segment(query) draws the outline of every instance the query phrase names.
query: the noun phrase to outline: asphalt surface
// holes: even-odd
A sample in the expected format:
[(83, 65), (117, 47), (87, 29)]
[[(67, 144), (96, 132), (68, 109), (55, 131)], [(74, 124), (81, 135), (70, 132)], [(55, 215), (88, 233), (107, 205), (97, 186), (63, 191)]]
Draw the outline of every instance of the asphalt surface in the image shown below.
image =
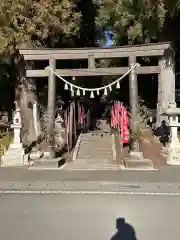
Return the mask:
[[(180, 217), (180, 197), (174, 196), (124, 196), (109, 194), (73, 194), (46, 194), (42, 195), (38, 194), (6, 194), (0, 195), (0, 229), (1, 239), (6, 240), (41, 240), (39, 239), (48, 240), (85, 240), (106, 240), (137, 240), (161, 240), (178, 239), (180, 235), (179, 221)], [(118, 234), (113, 238), (116, 233), (116, 220), (118, 223)]]
[(143, 183), (139, 182), (139, 183), (122, 182), (88, 181), (81, 181), (55, 182), (33, 181), (31, 182), (0, 182), (0, 195), (7, 194), (15, 194), (19, 193), (24, 194), (30, 194), (28, 193), (34, 194), (38, 193), (39, 194), (60, 194), (65, 193), (69, 194), (73, 192), (79, 194), (88, 194), (92, 195), (93, 193), (102, 194), (126, 195), (149, 195), (180, 196), (180, 183)]
[(26, 168), (0, 168), (0, 182), (5, 181), (13, 181), (15, 182), (20, 181), (26, 182), (33, 181), (70, 181), (108, 181), (115, 182), (113, 181), (126, 182), (149, 182), (154, 183), (158, 182), (167, 183), (180, 183), (180, 167), (166, 167), (159, 170), (151, 171), (130, 171), (126, 170), (116, 171), (105, 170), (99, 171), (77, 171), (55, 170), (29, 170)]

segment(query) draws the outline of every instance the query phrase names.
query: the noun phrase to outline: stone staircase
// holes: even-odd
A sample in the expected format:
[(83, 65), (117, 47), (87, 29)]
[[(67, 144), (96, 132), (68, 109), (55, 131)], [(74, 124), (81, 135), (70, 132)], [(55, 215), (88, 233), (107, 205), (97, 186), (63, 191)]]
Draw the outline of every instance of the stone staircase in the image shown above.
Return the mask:
[(65, 168), (65, 169), (70, 170), (117, 170), (117, 165), (113, 163), (112, 144), (112, 139), (110, 133), (106, 131), (95, 131), (93, 132), (87, 133), (83, 133), (81, 137), (81, 140), (79, 148), (77, 155), (76, 160), (68, 164)]

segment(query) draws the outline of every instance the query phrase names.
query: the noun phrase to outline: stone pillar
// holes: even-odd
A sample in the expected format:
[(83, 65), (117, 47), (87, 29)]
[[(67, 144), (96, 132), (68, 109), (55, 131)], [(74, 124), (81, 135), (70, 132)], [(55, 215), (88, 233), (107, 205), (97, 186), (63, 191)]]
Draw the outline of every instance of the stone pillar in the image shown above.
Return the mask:
[(174, 50), (171, 48), (169, 48), (164, 51), (164, 55), (159, 59), (160, 72), (158, 80), (158, 102), (157, 107), (158, 105), (157, 112), (157, 122), (156, 120), (157, 127), (161, 122), (163, 120), (169, 121), (167, 116), (159, 115), (163, 113), (164, 109), (167, 109), (171, 103), (173, 104), (177, 103), (175, 101), (175, 67)]
[[(50, 135), (51, 143), (49, 147), (49, 159), (54, 158), (55, 154), (54, 149), (54, 132), (53, 134), (54, 129), (55, 113), (55, 109), (56, 91), (56, 78), (53, 72), (51, 71), (49, 71), (48, 84), (48, 106), (47, 110), (48, 114), (48, 130)], [(49, 65), (54, 71), (56, 68), (56, 60), (54, 59), (50, 59), (49, 61)]]
[[(138, 93), (138, 89), (137, 76), (136, 68), (135, 68), (130, 72), (129, 79), (129, 89), (130, 101), (131, 117), (132, 115), (131, 124), (131, 130), (136, 136), (137, 128), (137, 107), (139, 103)], [(136, 58), (135, 56), (131, 56), (129, 59), (129, 63), (130, 67), (133, 67), (136, 63)], [(132, 151), (138, 152), (139, 150), (138, 144), (136, 140), (133, 142)]]
[[(162, 80), (163, 82), (162, 73), (162, 69), (161, 71), (158, 75), (158, 89), (157, 104), (156, 120), (156, 127), (159, 127), (161, 124), (161, 122), (164, 118), (164, 120), (166, 119), (167, 121), (167, 116), (163, 116), (161, 115), (163, 112), (163, 105), (162, 107), (163, 97), (162, 99), (163, 95), (163, 87)], [(162, 62), (162, 58), (159, 59), (159, 65), (161, 69)]]
[[(136, 68), (135, 68), (130, 72), (129, 79), (129, 85), (130, 103), (131, 115), (130, 126), (132, 133), (134, 136), (133, 142), (131, 146), (130, 158), (124, 159), (124, 167), (121, 168), (125, 169), (123, 168), (130, 169), (153, 169), (153, 165), (151, 160), (147, 159), (144, 159), (143, 153), (139, 151), (139, 143), (136, 137), (137, 137), (137, 111), (138, 111), (137, 107), (139, 103), (138, 93), (138, 89), (137, 76)], [(133, 67), (136, 63), (136, 58), (135, 56), (131, 56), (129, 60), (130, 67)]]

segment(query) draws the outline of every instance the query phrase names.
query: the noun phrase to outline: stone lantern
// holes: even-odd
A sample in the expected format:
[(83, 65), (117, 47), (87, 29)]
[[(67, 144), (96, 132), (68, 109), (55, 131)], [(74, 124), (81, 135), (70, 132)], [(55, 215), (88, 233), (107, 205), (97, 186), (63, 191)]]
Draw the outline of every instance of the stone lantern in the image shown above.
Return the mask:
[(2, 157), (1, 160), (1, 166), (22, 166), (27, 164), (24, 160), (24, 152), (23, 145), (21, 141), (21, 130), (22, 128), (20, 110), (16, 103), (16, 107), (13, 118), (13, 123), (11, 126), (11, 127), (13, 130), (13, 142), (10, 144), (8, 149)]
[(21, 121), (20, 109), (18, 108), (16, 108), (13, 119), (13, 124), (11, 124), (11, 128), (14, 130), (14, 134), (13, 141), (14, 146), (18, 147), (22, 147), (21, 138), (20, 134), (22, 126)]
[(170, 138), (168, 150), (167, 163), (170, 165), (180, 165), (180, 144), (178, 136), (178, 131), (177, 131), (180, 124), (178, 120), (178, 116), (180, 116), (180, 108), (178, 108), (177, 109), (176, 104), (170, 104), (170, 106), (166, 109), (164, 111), (163, 115), (168, 117), (169, 121), (170, 133)]

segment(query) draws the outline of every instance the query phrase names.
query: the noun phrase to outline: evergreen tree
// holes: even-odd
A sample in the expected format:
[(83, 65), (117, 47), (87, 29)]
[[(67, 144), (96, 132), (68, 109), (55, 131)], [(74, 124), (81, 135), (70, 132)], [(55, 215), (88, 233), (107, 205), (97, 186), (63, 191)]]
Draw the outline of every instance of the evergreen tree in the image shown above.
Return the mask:
[(98, 15), (96, 21), (97, 26), (103, 29), (111, 29), (113, 33), (113, 37), (117, 45), (144, 43), (154, 41), (158, 41), (159, 37), (164, 26), (165, 18), (167, 10), (163, 1), (159, 0), (157, 4), (152, 5), (147, 2), (149, 1), (139, 0), (94, 0), (94, 4), (95, 4), (99, 7)]
[(8, 51), (13, 60), (13, 76), (16, 81), (16, 99), (19, 103), (21, 110), (24, 129), (27, 131), (26, 141), (29, 143), (36, 140), (32, 114), (32, 105), (34, 100), (36, 100), (36, 92), (34, 79), (26, 79), (24, 76), (24, 68), (33, 68), (32, 63), (26, 63), (19, 54), (19, 48), (31, 48), (43, 46), (44, 47), (56, 47), (61, 46), (65, 43), (71, 45), (73, 37), (78, 34), (81, 15), (76, 9), (76, 6), (73, 1), (69, 0), (27, 0), (1, 0), (0, 5), (0, 49)]

